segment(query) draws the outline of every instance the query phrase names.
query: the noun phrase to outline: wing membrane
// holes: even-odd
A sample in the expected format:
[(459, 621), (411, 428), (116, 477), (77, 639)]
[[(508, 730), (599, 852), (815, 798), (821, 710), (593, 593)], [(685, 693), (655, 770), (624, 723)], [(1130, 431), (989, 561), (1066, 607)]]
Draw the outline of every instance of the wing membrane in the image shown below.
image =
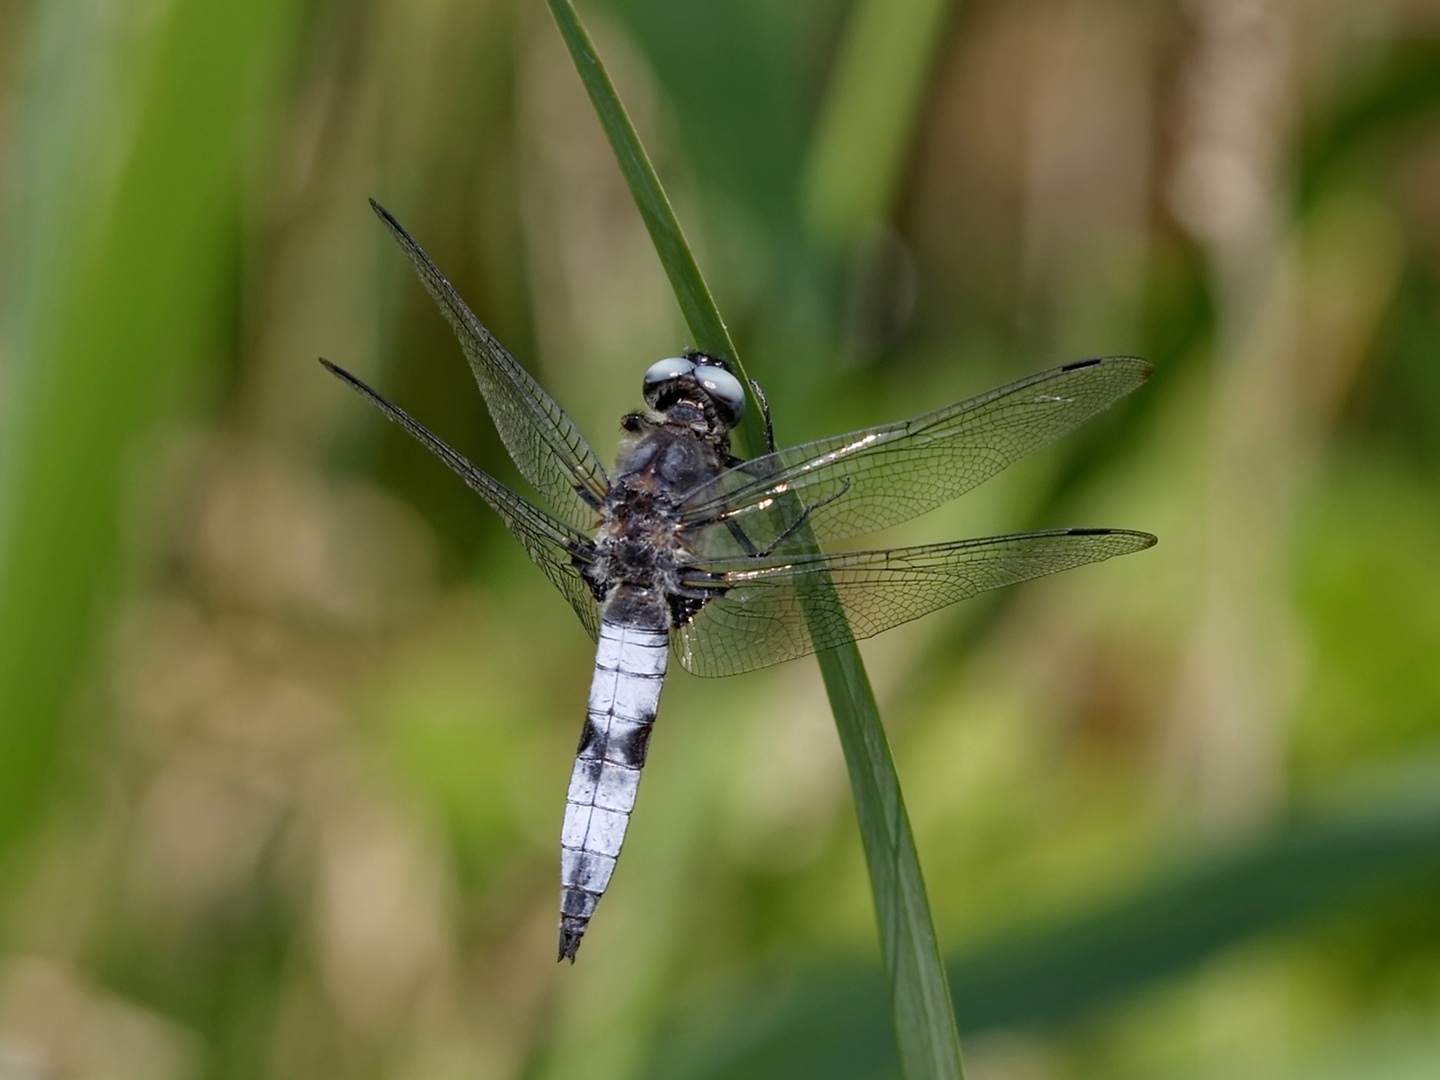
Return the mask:
[(729, 675), (760, 668), (840, 644), (852, 636), (859, 640), (988, 590), (1147, 548), (1157, 542), (1150, 534), (1122, 530), (1065, 529), (886, 550), (805, 554), (756, 566), (756, 560), (739, 558), (709, 561), (688, 585), (725, 591), (704, 604), (691, 622), (676, 630), (672, 639), (679, 661), (692, 673), (703, 676)]
[(823, 543), (870, 533), (922, 514), (964, 493), (1023, 456), (1055, 440), (1142, 384), (1152, 371), (1148, 362), (1130, 356), (1078, 361), (906, 420), (792, 447), (742, 463), (687, 495), (683, 520), (692, 531), (709, 528), (698, 549), (716, 555), (762, 552), (785, 551), (801, 516), (816, 541)]
[(383, 413), (429, 449), (456, 473), (494, 509), (534, 562), (569, 602), (593, 640), (597, 637), (599, 620), (596, 599), (576, 567), (576, 560), (587, 561), (593, 549), (592, 541), (584, 534), (544, 512), (474, 465), (406, 413), (356, 377), (322, 358), (323, 365), (373, 404)]
[(405, 251), (422, 283), (440, 308), (458, 338), (501, 437), (517, 468), (568, 524), (580, 529), (590, 529), (596, 521), (595, 508), (610, 486), (603, 466), (570, 418), (478, 320), (416, 242), (383, 207), (371, 199), (371, 205)]

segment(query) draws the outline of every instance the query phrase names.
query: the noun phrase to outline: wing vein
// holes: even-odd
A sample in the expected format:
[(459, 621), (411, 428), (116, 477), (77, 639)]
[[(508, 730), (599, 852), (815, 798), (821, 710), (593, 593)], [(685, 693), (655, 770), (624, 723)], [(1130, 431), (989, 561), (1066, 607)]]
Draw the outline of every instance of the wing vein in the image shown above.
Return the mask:
[(473, 464), (404, 411), (355, 376), (322, 358), (322, 364), (438, 457), (490, 505), (540, 569), (570, 603), (593, 639), (598, 635), (598, 606), (577, 565), (592, 558), (593, 542), (584, 534), (540, 509)]
[[(372, 200), (372, 207), (406, 253), (419, 278), (455, 332), (502, 439), (518, 469), (569, 525), (584, 529), (594, 524), (593, 505), (602, 500), (609, 486), (608, 476), (592, 449), (563, 409), (487, 330), (415, 240), (384, 208)], [(580, 490), (590, 493), (591, 502), (579, 495)]]

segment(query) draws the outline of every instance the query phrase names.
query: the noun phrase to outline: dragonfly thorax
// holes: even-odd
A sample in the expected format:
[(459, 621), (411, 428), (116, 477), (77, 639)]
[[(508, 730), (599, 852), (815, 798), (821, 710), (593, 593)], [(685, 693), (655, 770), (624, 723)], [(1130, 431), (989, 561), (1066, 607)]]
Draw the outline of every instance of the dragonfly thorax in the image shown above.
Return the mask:
[(621, 444), (615, 477), (601, 507), (601, 522), (595, 536), (594, 560), (583, 572), (602, 606), (620, 585), (640, 590), (662, 599), (681, 591), (680, 575), (694, 558), (682, 526), (681, 508), (685, 495), (717, 475), (722, 470), (724, 435), (705, 437), (685, 426), (641, 416), (632, 418), (631, 436)]
[[(729, 458), (729, 443), (723, 427), (709, 424), (693, 414), (689, 405), (683, 402), (674, 406), (662, 421), (640, 415), (630, 417), (629, 436), (622, 441), (617, 457), (616, 476), (606, 500), (607, 505), (649, 497), (659, 511), (676, 513), (685, 495), (717, 475)], [(682, 422), (670, 419), (678, 414)]]

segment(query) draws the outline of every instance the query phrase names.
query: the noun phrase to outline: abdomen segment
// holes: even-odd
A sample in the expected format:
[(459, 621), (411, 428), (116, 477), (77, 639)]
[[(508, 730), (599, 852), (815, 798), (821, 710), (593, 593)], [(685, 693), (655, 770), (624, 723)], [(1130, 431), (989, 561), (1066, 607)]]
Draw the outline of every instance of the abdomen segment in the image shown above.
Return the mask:
[(589, 920), (610, 880), (634, 803), (666, 668), (668, 653), (668, 632), (601, 621), (596, 660), (585, 725), (568, 792), (562, 836), (559, 959), (574, 959)]

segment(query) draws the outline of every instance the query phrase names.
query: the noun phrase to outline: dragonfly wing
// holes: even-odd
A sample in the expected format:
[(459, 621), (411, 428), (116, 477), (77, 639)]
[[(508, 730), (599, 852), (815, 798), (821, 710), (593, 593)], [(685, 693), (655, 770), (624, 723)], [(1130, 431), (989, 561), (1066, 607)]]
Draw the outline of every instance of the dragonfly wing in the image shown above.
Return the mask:
[(688, 623), (673, 633), (677, 657), (686, 669), (700, 676), (722, 676), (756, 669), (874, 634), (988, 590), (1147, 548), (1157, 542), (1151, 534), (1123, 530), (1065, 529), (895, 549), (800, 555), (761, 562), (738, 558), (711, 561), (685, 584), (717, 592)]
[(1146, 361), (1131, 356), (1078, 361), (906, 420), (796, 446), (741, 463), (685, 496), (683, 518), (686, 527), (698, 533), (695, 549), (715, 556), (794, 549), (803, 536), (796, 523), (802, 517), (814, 540), (825, 543), (873, 532), (919, 515), (961, 495), (1025, 455), (1059, 438), (1143, 383), (1153, 369)]
[(538, 508), (474, 465), (398, 407), (350, 373), (323, 359), (322, 364), (430, 450), (456, 473), (494, 509), (531, 558), (568, 601), (593, 639), (598, 636), (599, 618), (597, 601), (578, 568), (593, 559), (593, 544), (589, 537)]
[(569, 524), (583, 530), (594, 526), (597, 507), (610, 486), (604, 468), (572, 420), (480, 322), (416, 242), (383, 207), (371, 199), (371, 205), (407, 254), (418, 276), (457, 335), (501, 438), (520, 472)]

